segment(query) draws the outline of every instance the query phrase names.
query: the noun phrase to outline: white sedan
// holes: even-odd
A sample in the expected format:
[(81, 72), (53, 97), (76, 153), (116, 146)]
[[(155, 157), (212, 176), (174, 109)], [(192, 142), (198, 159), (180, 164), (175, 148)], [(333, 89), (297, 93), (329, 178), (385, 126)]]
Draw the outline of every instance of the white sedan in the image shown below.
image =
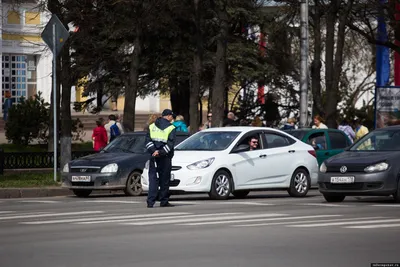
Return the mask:
[[(286, 189), (292, 197), (305, 197), (310, 187), (317, 185), (318, 165), (314, 148), (308, 145), (282, 131), (270, 128), (248, 127), (228, 127), (224, 128), (212, 128), (196, 133), (175, 147), (175, 154), (172, 161), (172, 169), (170, 191), (197, 192), (208, 193), (212, 199), (228, 199), (231, 193), (236, 197), (245, 197), (251, 190), (270, 189)], [(148, 190), (148, 164), (147, 162), (141, 181), (144, 192)]]

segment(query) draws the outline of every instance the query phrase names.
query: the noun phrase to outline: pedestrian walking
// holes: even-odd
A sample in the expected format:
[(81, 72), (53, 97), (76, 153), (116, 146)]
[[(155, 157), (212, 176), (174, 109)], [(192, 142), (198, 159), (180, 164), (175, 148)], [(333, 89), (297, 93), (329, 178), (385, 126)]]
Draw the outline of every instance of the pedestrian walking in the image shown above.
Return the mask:
[(314, 129), (328, 129), (328, 128), (324, 123), (323, 124), (324, 120), (320, 115), (316, 115), (314, 118), (314, 125), (311, 127)]
[(172, 124), (176, 127), (176, 131), (179, 132), (188, 132), (188, 129), (186, 124), (184, 120), (184, 117), (182, 115), (178, 115), (176, 118), (176, 119)]
[(170, 123), (173, 121), (174, 115), (172, 111), (166, 108), (162, 113), (162, 117), (157, 119), (156, 121), (149, 126), (149, 131), (146, 136), (146, 146), (147, 150), (152, 156), (149, 163), (149, 187), (147, 201), (147, 208), (153, 208), (158, 196), (159, 198), (161, 207), (171, 207), (175, 206), (169, 203), (169, 186), (171, 178), (172, 163), (172, 159), (174, 155), (174, 151), (176, 131), (175, 127)]
[(198, 130), (203, 130), (208, 129), (212, 127), (211, 123), (212, 121), (212, 113), (208, 113), (207, 118), (207, 122), (205, 122), (201, 129)]
[(97, 128), (94, 128), (92, 136), (93, 143), (93, 147), (95, 151), (99, 151), (106, 146), (108, 142), (108, 138), (106, 129), (104, 127), (104, 122), (102, 118), (96, 121)]
[(344, 132), (348, 137), (351, 141), (351, 143), (353, 143), (356, 135), (354, 131), (346, 119), (343, 119), (339, 126), (338, 125), (338, 130), (340, 130)]
[(149, 126), (154, 123), (157, 119), (158, 118), (157, 114), (151, 114), (149, 117), (147, 122), (143, 129), (145, 131), (149, 131)]
[(112, 141), (117, 137), (124, 133), (124, 131), (121, 124), (120, 123), (116, 121), (116, 116), (112, 114), (110, 116), (109, 114), (108, 122), (105, 126), (105, 128), (107, 132), (108, 139), (108, 143)]
[(369, 133), (369, 132), (368, 128), (363, 125), (360, 119), (356, 119), (355, 121), (354, 119), (355, 129), (355, 141), (357, 141), (359, 140), (367, 134)]
[(3, 120), (6, 121), (8, 120), (8, 116), (9, 110), (12, 106), (13, 105), (12, 102), (11, 95), (10, 91), (5, 91), (5, 100), (3, 104)]
[(280, 129), (284, 131), (287, 130), (292, 130), (296, 129), (296, 119), (294, 118), (290, 118), (286, 121), (288, 122)]

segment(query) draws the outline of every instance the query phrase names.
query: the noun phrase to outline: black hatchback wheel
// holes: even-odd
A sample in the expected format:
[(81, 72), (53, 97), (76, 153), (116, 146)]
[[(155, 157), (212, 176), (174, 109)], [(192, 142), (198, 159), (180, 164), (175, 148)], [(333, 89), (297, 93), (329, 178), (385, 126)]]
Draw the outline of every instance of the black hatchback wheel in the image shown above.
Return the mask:
[(396, 203), (400, 203), (400, 179), (399, 179), (397, 187), (397, 191), (393, 194), (394, 200)]
[(141, 172), (137, 171), (133, 171), (129, 176), (127, 180), (126, 187), (124, 190), (124, 193), (129, 196), (139, 196), (141, 195), (143, 191), (141, 183)]
[(89, 196), (91, 194), (92, 190), (84, 189), (75, 189), (73, 190), (72, 190), (74, 194), (78, 197), (85, 198)]
[(325, 194), (323, 195), (326, 201), (329, 202), (342, 202), (345, 198), (347, 196), (343, 195), (329, 195)]

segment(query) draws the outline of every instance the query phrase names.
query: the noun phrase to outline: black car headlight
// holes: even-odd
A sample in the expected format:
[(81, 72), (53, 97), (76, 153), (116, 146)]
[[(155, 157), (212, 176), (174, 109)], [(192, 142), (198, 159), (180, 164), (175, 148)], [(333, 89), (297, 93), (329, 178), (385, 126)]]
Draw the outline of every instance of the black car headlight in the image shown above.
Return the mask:
[(118, 170), (118, 165), (115, 163), (111, 163), (113, 164), (109, 164), (104, 167), (101, 169), (101, 173), (116, 173)]
[(327, 172), (327, 168), (325, 164), (326, 163), (322, 163), (320, 167), (320, 172), (322, 173), (326, 173)]
[(68, 163), (64, 165), (62, 172), (65, 173), (69, 173), (69, 164)]
[(385, 171), (386, 170), (389, 168), (389, 164), (385, 162), (382, 162), (377, 164), (371, 165), (369, 166), (364, 169), (364, 171), (369, 173)]

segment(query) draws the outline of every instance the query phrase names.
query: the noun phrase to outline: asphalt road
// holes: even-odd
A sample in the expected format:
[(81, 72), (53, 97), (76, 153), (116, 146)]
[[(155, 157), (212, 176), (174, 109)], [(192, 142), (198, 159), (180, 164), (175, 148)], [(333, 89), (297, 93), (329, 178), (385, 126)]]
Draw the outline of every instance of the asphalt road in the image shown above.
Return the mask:
[(226, 201), (211, 201), (204, 195), (193, 195), (173, 196), (171, 202), (178, 206), (169, 208), (146, 208), (145, 197), (125, 197), (121, 195), (96, 196), (85, 199), (66, 197), (0, 200), (0, 267), (33, 266), (48, 267), (75, 266), (94, 267), (117, 266), (164, 267), (241, 266), (252, 267), (299, 266), (370, 267), (372, 263), (400, 263), (400, 205), (394, 203), (388, 198), (347, 198), (343, 203), (335, 204), (326, 203), (316, 190), (310, 193), (310, 197), (298, 199), (288, 197), (287, 192), (254, 192), (247, 199), (233, 199)]

